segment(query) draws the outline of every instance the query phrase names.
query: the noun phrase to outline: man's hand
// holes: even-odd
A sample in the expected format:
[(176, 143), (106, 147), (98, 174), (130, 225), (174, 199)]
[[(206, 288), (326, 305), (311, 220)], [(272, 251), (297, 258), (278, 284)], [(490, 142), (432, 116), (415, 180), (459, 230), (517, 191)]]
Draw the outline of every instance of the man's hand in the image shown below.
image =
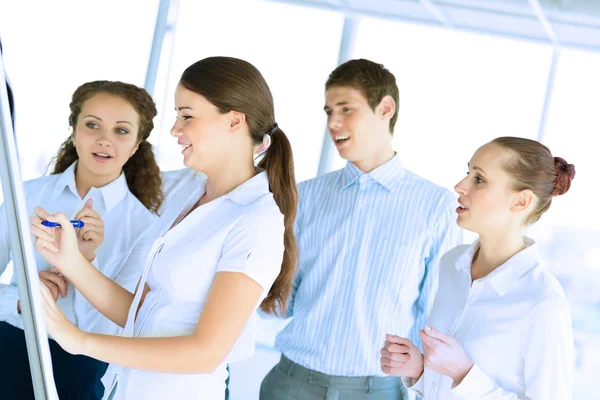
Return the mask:
[(423, 356), (415, 345), (408, 339), (393, 335), (386, 335), (386, 341), (384, 346), (380, 352), (382, 356), (380, 359), (382, 371), (388, 375), (403, 377), (409, 377), (415, 379), (419, 379), (423, 372), (424, 368)]

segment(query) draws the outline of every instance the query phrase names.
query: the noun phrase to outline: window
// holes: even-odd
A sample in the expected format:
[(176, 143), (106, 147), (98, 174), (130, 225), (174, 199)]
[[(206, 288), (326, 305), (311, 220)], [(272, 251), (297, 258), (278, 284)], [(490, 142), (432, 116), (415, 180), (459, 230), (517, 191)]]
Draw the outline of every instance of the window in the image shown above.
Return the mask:
[(554, 198), (551, 209), (541, 219), (532, 231), (532, 236), (536, 238), (546, 261), (561, 283), (571, 303), (576, 349), (575, 380), (575, 399), (589, 399), (595, 397), (599, 387), (595, 375), (600, 365), (600, 246), (600, 213), (597, 206), (599, 196), (598, 181), (600, 174), (597, 150), (600, 146), (600, 139), (597, 133), (600, 129), (600, 78), (597, 73), (600, 68), (600, 54), (566, 49), (561, 52), (557, 67), (555, 84), (543, 143), (553, 151), (554, 155), (562, 157), (576, 166), (576, 176), (568, 193), (561, 197)]
[(69, 105), (73, 91), (84, 82), (95, 80), (118, 80), (143, 86), (158, 7), (158, 0), (143, 3), (109, 0), (102, 3), (102, 7), (90, 7), (89, 3), (71, 0), (58, 3), (49, 2), (35, 2), (35, 13), (31, 9), (33, 4), (24, 2), (3, 2), (0, 14), (0, 34), (3, 42), (5, 67), (13, 86), (16, 106), (16, 132), (20, 155), (23, 180), (36, 178), (42, 175), (61, 144), (70, 134), (68, 123)]
[[(450, 189), (464, 176), (469, 159), (478, 147), (498, 136), (522, 136), (536, 139), (542, 110), (552, 51), (548, 46), (496, 37), (412, 24), (363, 18), (359, 25), (353, 58), (365, 58), (381, 63), (395, 75), (400, 93), (399, 115), (394, 134), (394, 146), (406, 168), (434, 182)], [(395, 38), (395, 46), (390, 46), (380, 38)]]

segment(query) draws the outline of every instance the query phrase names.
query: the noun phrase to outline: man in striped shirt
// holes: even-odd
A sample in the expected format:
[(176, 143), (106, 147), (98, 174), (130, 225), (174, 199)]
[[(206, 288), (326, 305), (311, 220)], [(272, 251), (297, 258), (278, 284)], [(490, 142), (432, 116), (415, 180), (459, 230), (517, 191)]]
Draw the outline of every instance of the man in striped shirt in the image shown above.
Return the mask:
[(262, 400), (285, 399), (404, 399), (408, 396), (399, 378), (385, 376), (380, 368), (379, 353), (388, 332), (419, 342), (417, 333), (426, 322), (436, 292), (439, 259), (447, 251), (460, 243), (461, 236), (455, 221), (456, 200), (449, 192), (404, 168), (392, 147), (392, 135), (398, 112), (399, 94), (394, 75), (381, 65), (362, 59), (346, 62), (334, 70), (326, 83), (325, 109), (330, 134), (340, 155), (348, 161), (346, 167), (299, 184), (299, 203), (295, 229), (300, 255), (300, 261), (288, 312), (292, 320), (277, 337), (276, 346), (283, 353), (280, 363), (273, 368), (262, 383), (260, 396)]

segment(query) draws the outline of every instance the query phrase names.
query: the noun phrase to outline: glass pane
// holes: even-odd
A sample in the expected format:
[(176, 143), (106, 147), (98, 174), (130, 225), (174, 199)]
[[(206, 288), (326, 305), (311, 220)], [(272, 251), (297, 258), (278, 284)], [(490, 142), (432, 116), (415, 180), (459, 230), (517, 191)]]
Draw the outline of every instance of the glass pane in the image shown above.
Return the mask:
[[(325, 116), (322, 110), (324, 98), (324, 84), (329, 73), (336, 65), (343, 21), (339, 13), (320, 11), (308, 8), (263, 1), (232, 0), (212, 2), (209, 8), (205, 3), (192, 0), (185, 0), (180, 3), (171, 68), (171, 74), (165, 99), (157, 99), (164, 115), (160, 137), (156, 140), (161, 168), (165, 170), (183, 168), (181, 150), (169, 133), (175, 118), (173, 95), (180, 76), (184, 69), (196, 61), (209, 56), (221, 55), (241, 58), (254, 64), (262, 73), (270, 86), (274, 97), (277, 122), (290, 139), (295, 157), (297, 181), (301, 181), (316, 176), (325, 127)], [(310, 29), (306, 28), (310, 20)]]
[(58, 4), (44, 1), (28, 2), (3, 1), (0, 16), (0, 35), (2, 39), (6, 69), (13, 86), (16, 106), (16, 126), (23, 180), (36, 178), (45, 172), (46, 168), (62, 142), (69, 135), (68, 124), (70, 98), (74, 90), (86, 81), (97, 80), (118, 80), (143, 86), (158, 7), (158, 0), (141, 3), (115, 0), (102, 1), (102, 6), (92, 7), (91, 3), (74, 0), (67, 0)]
[[(353, 57), (370, 59), (383, 64), (396, 76), (400, 92), (400, 109), (394, 137), (394, 145), (406, 167), (426, 178), (451, 189), (466, 174), (466, 164), (477, 147), (498, 136), (519, 136), (536, 138), (542, 109), (552, 52), (548, 46), (433, 27), (365, 18), (360, 23)], [(393, 47), (384, 39), (395, 39)]]
[(594, 399), (600, 389), (600, 382), (595, 378), (600, 365), (600, 245), (600, 214), (597, 207), (597, 200), (599, 196), (598, 179), (600, 172), (597, 150), (600, 145), (600, 115), (598, 111), (600, 104), (600, 54), (581, 51), (563, 50), (560, 56), (544, 141), (554, 154), (563, 158), (576, 166), (576, 176), (568, 193), (553, 200), (552, 208), (542, 218), (533, 231), (533, 235), (538, 241), (548, 264), (563, 286), (571, 303), (576, 346), (575, 400)]

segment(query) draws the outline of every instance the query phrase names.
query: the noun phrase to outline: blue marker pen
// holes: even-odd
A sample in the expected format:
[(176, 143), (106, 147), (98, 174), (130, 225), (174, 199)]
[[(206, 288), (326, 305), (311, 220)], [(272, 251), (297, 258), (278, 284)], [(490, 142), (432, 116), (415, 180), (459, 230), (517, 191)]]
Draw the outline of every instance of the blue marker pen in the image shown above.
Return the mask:
[[(69, 222), (71, 222), (74, 228), (81, 228), (84, 226), (84, 222), (80, 220), (72, 220)], [(58, 223), (56, 223), (48, 221), (42, 221), (42, 225), (46, 226), (47, 227), (60, 227), (62, 226)]]

